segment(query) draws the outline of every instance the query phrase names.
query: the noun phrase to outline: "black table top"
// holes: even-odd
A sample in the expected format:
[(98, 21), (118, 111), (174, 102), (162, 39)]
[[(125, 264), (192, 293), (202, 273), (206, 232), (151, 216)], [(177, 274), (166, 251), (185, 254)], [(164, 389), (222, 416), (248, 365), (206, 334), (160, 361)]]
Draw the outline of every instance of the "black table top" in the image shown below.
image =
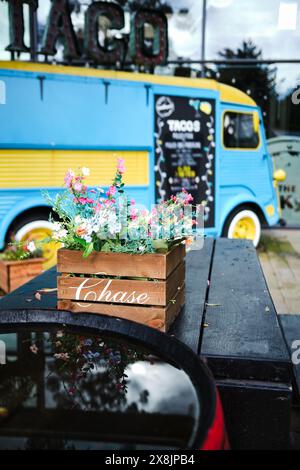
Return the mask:
[[(257, 380), (276, 382), (289, 382), (291, 370), (289, 355), (278, 321), (276, 312), (265, 281), (255, 250), (251, 242), (243, 240), (213, 239), (207, 238), (202, 250), (190, 251), (186, 258), (186, 303), (168, 334), (173, 335), (188, 346), (195, 352), (206, 358), (215, 377), (220, 379)], [(27, 309), (39, 311), (56, 308), (57, 299), (56, 291), (46, 292), (42, 290), (56, 288), (56, 268), (53, 268), (36, 278), (0, 300), (0, 312)]]

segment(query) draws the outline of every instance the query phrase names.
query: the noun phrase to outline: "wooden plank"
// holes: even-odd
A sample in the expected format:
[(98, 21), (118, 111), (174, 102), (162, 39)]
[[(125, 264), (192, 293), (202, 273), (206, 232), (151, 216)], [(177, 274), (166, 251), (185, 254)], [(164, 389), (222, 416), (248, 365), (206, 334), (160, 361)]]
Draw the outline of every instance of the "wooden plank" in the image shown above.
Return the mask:
[[(299, 314), (287, 314), (279, 315), (279, 319), (283, 332), (288, 349), (291, 356), (295, 352), (296, 360), (300, 360), (300, 352), (297, 353), (297, 350), (300, 351), (300, 311)], [(293, 388), (295, 392), (296, 397), (295, 397), (298, 402), (300, 401), (300, 362), (297, 364), (293, 362), (293, 371), (294, 375)], [(298, 343), (295, 342), (298, 341)]]
[(44, 260), (39, 258), (40, 259), (36, 259), (23, 261), (18, 264), (11, 264), (8, 269), (9, 269), (9, 281), (10, 286), (9, 287), (11, 292), (16, 289), (20, 286), (24, 284), (32, 279), (42, 273), (43, 269), (43, 264)]
[(8, 270), (9, 268), (6, 263), (1, 260), (0, 261), (0, 287), (5, 293), (9, 292), (9, 287)]
[(180, 290), (182, 285), (185, 284), (185, 263), (183, 260), (168, 277), (166, 283), (166, 295), (165, 293), (166, 299), (166, 305), (176, 297), (178, 290)]
[(157, 279), (166, 279), (169, 275), (183, 259), (185, 255), (185, 245), (177, 245), (170, 250), (167, 254), (158, 254), (160, 253), (142, 255), (122, 253), (98, 253), (94, 252), (87, 258), (83, 258), (82, 252), (63, 249), (58, 250), (58, 258), (57, 271), (63, 273), (72, 273), (93, 274), (102, 273), (111, 276), (134, 277), (145, 277)]
[(181, 244), (176, 246), (166, 254), (166, 267), (165, 278), (167, 278), (184, 259), (186, 255), (186, 246), (183, 244)]
[(251, 242), (246, 240), (239, 240), (217, 239), (211, 275), (209, 295), (205, 317), (206, 328), (204, 328), (201, 349), (201, 355), (205, 356), (215, 376), (219, 378), (244, 379), (250, 379), (289, 382), (291, 370), (288, 352), (284, 342), (274, 306), (271, 298), (254, 248)]
[(9, 261), (5, 260), (1, 260), (1, 264), (2, 263), (8, 266), (20, 266), (20, 264), (35, 264), (41, 262), (42, 262), (43, 264), (44, 260), (43, 258), (32, 258), (28, 259), (25, 259), (21, 261), (19, 260)]
[(167, 302), (166, 295), (166, 281), (160, 281), (156, 282), (152, 281), (145, 281), (118, 279), (67, 277), (62, 277), (58, 276), (58, 299), (83, 300), (86, 304), (93, 303), (103, 303), (107, 302), (112, 303), (166, 306)]
[(44, 259), (40, 258), (34, 258), (21, 261), (8, 261), (0, 260), (0, 288), (5, 292), (10, 292), (14, 290), (23, 284), (27, 282), (36, 276), (42, 273)]
[(202, 319), (208, 285), (209, 272), (214, 244), (213, 238), (206, 238), (202, 249), (188, 252), (186, 256), (186, 293), (185, 291), (186, 301), (182, 312), (170, 328), (169, 333), (184, 343), (197, 353), (198, 351)]
[(157, 306), (167, 306), (169, 302), (177, 292), (177, 290), (184, 282), (185, 266), (182, 262), (170, 275), (166, 281), (154, 281), (107, 278), (90, 278), (58, 276), (58, 299), (83, 300), (87, 302), (103, 302), (127, 304), (137, 304)]
[[(185, 295), (186, 287), (184, 283), (177, 292), (175, 296), (174, 297), (174, 302), (171, 302), (168, 307), (166, 311), (165, 330), (163, 331), (168, 332), (170, 328), (178, 316), (181, 317), (185, 315), (185, 311), (184, 311), (183, 307), (185, 303)], [(150, 324), (149, 326), (154, 326)]]
[(90, 313), (107, 315), (121, 318), (125, 318), (129, 320), (144, 324), (151, 327), (156, 328), (162, 331), (166, 331), (179, 313), (184, 301), (184, 285), (178, 292), (174, 299), (175, 303), (170, 303), (168, 307), (151, 307), (132, 305), (123, 305), (107, 303), (100, 303), (94, 302), (89, 304), (85, 302), (76, 302), (73, 300), (58, 300), (58, 309), (70, 311), (74, 313), (80, 313), (85, 312)]

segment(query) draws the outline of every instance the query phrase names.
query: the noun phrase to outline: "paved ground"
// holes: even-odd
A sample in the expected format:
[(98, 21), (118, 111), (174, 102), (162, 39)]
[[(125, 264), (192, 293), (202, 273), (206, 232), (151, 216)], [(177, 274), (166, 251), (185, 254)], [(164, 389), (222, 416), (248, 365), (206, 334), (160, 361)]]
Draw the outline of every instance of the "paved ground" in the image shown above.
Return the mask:
[[(300, 230), (280, 229), (275, 230), (268, 230), (264, 231), (258, 252), (260, 260), (272, 298), (278, 313), (287, 314), (291, 313), (300, 315)], [(293, 407), (291, 419), (291, 435), (294, 449), (300, 450), (300, 407)]]
[(267, 230), (263, 232), (262, 242), (258, 250), (261, 263), (276, 309), (278, 313), (287, 313), (300, 314), (300, 230), (277, 229), (279, 230)]

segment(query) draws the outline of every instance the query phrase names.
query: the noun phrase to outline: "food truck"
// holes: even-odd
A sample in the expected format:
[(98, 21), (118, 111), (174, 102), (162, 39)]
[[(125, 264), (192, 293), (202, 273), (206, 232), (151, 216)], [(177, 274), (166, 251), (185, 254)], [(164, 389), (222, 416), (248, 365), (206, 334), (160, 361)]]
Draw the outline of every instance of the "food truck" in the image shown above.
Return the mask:
[[(89, 167), (91, 174), (88, 184), (107, 187), (113, 177), (116, 158), (124, 158), (126, 167), (125, 181), (132, 197), (139, 203), (148, 207), (184, 188), (192, 194), (195, 203), (201, 203), (204, 207), (205, 232), (208, 236), (252, 239), (255, 247), (259, 241), (262, 224), (275, 225), (280, 218), (272, 161), (267, 149), (265, 133), (260, 110), (251, 97), (237, 89), (210, 79), (176, 77), (17, 61), (0, 62), (0, 250), (13, 235), (18, 240), (46, 238), (51, 232), (50, 210), (41, 192), (45, 189), (52, 195), (62, 190), (63, 175), (68, 168)], [(47, 243), (44, 248), (48, 266), (52, 263), (56, 247)]]

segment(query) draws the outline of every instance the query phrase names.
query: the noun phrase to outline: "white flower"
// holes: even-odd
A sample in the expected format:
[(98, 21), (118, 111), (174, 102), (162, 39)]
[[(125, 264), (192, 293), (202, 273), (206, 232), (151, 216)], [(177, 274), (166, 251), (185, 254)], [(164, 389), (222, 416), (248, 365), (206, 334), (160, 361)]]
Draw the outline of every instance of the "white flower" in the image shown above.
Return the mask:
[(112, 234), (120, 233), (121, 229), (121, 224), (118, 222), (113, 222), (109, 224), (109, 232)]
[(27, 250), (31, 252), (31, 253), (35, 251), (36, 250), (36, 246), (34, 242), (32, 241), (30, 242), (29, 242), (27, 246)]
[(74, 219), (74, 220), (76, 224), (80, 224), (82, 221), (81, 217), (79, 216), (81, 215), (76, 215)]
[(56, 232), (54, 232), (53, 236), (53, 240), (54, 239), (58, 241), (64, 238), (68, 235), (68, 233), (66, 229), (62, 229)]
[(53, 225), (53, 230), (56, 232), (60, 230), (61, 228), (61, 224), (58, 222), (54, 222)]
[(89, 176), (90, 174), (90, 169), (86, 167), (82, 167), (81, 171), (82, 171), (83, 176)]

